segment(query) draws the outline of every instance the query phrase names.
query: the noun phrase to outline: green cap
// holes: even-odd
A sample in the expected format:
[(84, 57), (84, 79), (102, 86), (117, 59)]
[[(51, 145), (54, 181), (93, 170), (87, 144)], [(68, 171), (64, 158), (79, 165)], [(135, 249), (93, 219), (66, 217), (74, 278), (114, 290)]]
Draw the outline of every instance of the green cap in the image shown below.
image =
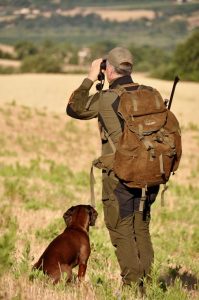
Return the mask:
[[(120, 47), (115, 47), (117, 48), (113, 48), (108, 54), (107, 59), (110, 64), (116, 68), (122, 69), (120, 68), (122, 67), (120, 65), (124, 63), (128, 63), (132, 65), (133, 65), (133, 57), (130, 51), (126, 48)], [(124, 69), (123, 67), (122, 68), (123, 69)]]

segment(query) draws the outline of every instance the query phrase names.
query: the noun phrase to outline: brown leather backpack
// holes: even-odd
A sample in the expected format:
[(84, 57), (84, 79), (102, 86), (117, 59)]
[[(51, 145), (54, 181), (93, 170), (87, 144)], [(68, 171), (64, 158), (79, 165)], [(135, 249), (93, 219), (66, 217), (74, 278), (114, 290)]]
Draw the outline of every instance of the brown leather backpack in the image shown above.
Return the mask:
[(164, 192), (167, 188), (165, 184), (169, 179), (171, 173), (176, 171), (179, 165), (182, 153), (181, 134), (179, 123), (174, 114), (167, 108), (163, 99), (158, 91), (151, 87), (135, 84), (130, 84), (138, 87), (131, 91), (126, 90), (124, 86), (120, 86), (114, 90), (120, 98), (118, 113), (123, 120), (124, 125), (124, 129), (118, 143), (116, 148), (108, 133), (103, 127), (104, 133), (114, 152), (101, 156), (93, 162), (90, 175), (91, 198), (91, 202), (95, 204), (93, 166), (110, 171), (114, 171), (115, 175), (125, 184), (130, 187), (142, 189), (142, 195), (139, 210), (143, 211), (146, 198), (146, 193), (147, 187), (163, 184), (165, 185), (164, 189), (161, 194), (161, 198), (162, 206), (164, 203)]
[(157, 90), (150, 87), (140, 85), (137, 90), (130, 91), (119, 89), (118, 94), (120, 97), (120, 101), (118, 109), (118, 113), (124, 121), (124, 129), (119, 141), (115, 154), (113, 162), (113, 170), (117, 177), (130, 187), (143, 188), (147, 186), (152, 186), (168, 182), (171, 173), (177, 170), (180, 160), (182, 152), (180, 127), (176, 118), (172, 112), (168, 110), (160, 94)]

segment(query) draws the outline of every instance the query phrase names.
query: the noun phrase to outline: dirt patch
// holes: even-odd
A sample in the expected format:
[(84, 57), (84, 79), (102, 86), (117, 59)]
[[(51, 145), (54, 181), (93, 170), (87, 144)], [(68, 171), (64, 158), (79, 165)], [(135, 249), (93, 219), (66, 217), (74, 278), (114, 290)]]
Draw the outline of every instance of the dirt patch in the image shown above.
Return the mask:
[(123, 22), (131, 20), (137, 20), (143, 18), (145, 18), (151, 20), (155, 18), (155, 12), (152, 10), (113, 10), (112, 8), (108, 8), (92, 7), (83, 8), (81, 7), (77, 7), (75, 8), (70, 10), (64, 11), (60, 11), (59, 14), (65, 16), (75, 16), (80, 14), (84, 16), (86, 16), (90, 14), (96, 14), (100, 16), (103, 20), (115, 21), (119, 22)]
[(21, 62), (18, 60), (12, 60), (4, 59), (0, 59), (0, 66), (7, 67), (19, 68), (21, 66)]
[(3, 44), (0, 43), (0, 50), (4, 52), (10, 53), (11, 54), (15, 54), (15, 52), (14, 47), (9, 45)]

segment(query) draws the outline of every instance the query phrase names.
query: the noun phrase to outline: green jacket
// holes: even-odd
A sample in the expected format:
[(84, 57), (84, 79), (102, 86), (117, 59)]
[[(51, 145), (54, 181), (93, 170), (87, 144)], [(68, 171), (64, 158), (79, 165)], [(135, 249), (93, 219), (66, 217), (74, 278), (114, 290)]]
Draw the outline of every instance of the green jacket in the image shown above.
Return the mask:
[(83, 80), (83, 81), (79, 88), (73, 92), (69, 100), (66, 110), (67, 114), (73, 118), (87, 120), (94, 118), (98, 118), (100, 132), (101, 136), (102, 144), (102, 155), (108, 154), (113, 151), (107, 139), (104, 135), (104, 129), (107, 131), (111, 139), (116, 146), (121, 135), (123, 123), (121, 119), (117, 113), (117, 109), (119, 104), (119, 99), (118, 94), (113, 90), (119, 86), (128, 84), (133, 82), (131, 76), (124, 76), (117, 79), (111, 83), (108, 90), (97, 92), (93, 95), (89, 96), (89, 92), (93, 84), (93, 82), (87, 78)]

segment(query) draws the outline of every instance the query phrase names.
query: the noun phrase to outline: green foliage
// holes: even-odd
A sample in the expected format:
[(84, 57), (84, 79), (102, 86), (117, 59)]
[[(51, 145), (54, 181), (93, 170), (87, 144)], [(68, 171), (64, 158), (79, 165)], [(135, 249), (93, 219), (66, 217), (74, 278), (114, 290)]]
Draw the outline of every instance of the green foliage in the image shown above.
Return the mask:
[[(51, 18), (46, 18), (39, 16), (35, 19), (27, 19), (23, 17), (16, 17), (14, 26), (8, 26), (9, 22), (2, 23), (3, 38), (8, 39), (12, 42), (19, 38), (16, 32), (20, 30), (20, 34), (21, 41), (16, 44), (15, 49), (19, 59), (22, 59), (21, 72), (34, 72), (61, 73), (64, 69), (64, 63), (74, 64), (78, 64), (78, 48), (84, 46), (89, 46), (91, 49), (91, 57), (87, 58), (86, 63), (90, 63), (92, 59), (99, 57), (105, 54), (112, 48), (117, 45), (131, 46), (130, 47), (135, 57), (135, 70), (139, 71), (150, 72), (152, 76), (159, 77), (165, 79), (172, 79), (176, 73), (184, 80), (189, 80), (198, 81), (199, 76), (198, 72), (198, 32), (186, 42), (182, 43), (185, 39), (190, 31), (188, 17), (198, 10), (199, 4), (196, 2), (179, 5), (170, 1), (130, 1), (126, 0), (122, 4), (118, 1), (112, 1), (98, 0), (94, 5), (99, 4), (114, 6), (114, 9), (136, 9), (141, 8), (153, 10), (156, 14), (155, 18), (151, 20), (144, 18), (137, 20), (130, 20), (122, 22), (104, 20), (98, 15), (94, 13), (85, 16), (81, 14), (73, 16), (61, 16), (55, 13), (55, 6), (63, 9), (70, 8), (76, 5), (82, 6), (93, 5), (89, 0), (83, 2), (77, 1), (72, 4), (70, 1), (48, 2), (48, 6), (42, 1), (41, 2), (34, 0), (35, 5), (45, 10), (48, 8), (52, 13)], [(17, 72), (17, 70), (0, 67), (0, 73), (10, 73)], [(15, 7), (15, 4), (9, 2), (9, 6)], [(178, 43), (179, 45), (176, 49), (174, 54), (172, 53)], [(174, 17), (181, 15), (181, 20)], [(83, 70), (77, 70), (73, 72), (79, 73)], [(45, 37), (47, 40), (39, 44)], [(23, 4), (17, 4), (18, 8)], [(190, 47), (194, 44), (194, 50)], [(67, 40), (67, 44), (62, 42)]]
[(50, 56), (52, 57), (47, 56), (44, 54), (37, 54), (39, 55), (30, 56), (25, 58), (22, 63), (21, 67), (21, 71), (24, 72), (43, 73), (60, 73), (61, 71), (61, 69), (62, 61), (59, 60), (55, 57)]
[(101, 57), (108, 53), (112, 48), (116, 47), (116, 43), (114, 41), (108, 40), (104, 40), (106, 41), (102, 41), (95, 43), (91, 44), (90, 49), (91, 47), (91, 59), (96, 59), (97, 57)]
[[(43, 273), (36, 270), (30, 271), (32, 263), (31, 250), (36, 249), (37, 253), (33, 252), (34, 256), (38, 258), (41, 241), (47, 245), (52, 239), (63, 231), (65, 227), (61, 214), (57, 219), (49, 219), (50, 225), (43, 224), (42, 229), (37, 222), (37, 218), (44, 214), (48, 214), (49, 210), (53, 207), (62, 211), (74, 204), (74, 199), (78, 202), (88, 196), (89, 190), (89, 179), (87, 170), (76, 172), (67, 165), (69, 157), (64, 150), (58, 159), (53, 156), (47, 161), (44, 149), (48, 140), (43, 140), (39, 145), (39, 149), (30, 146), (25, 163), (19, 152), (16, 160), (5, 160), (0, 165), (1, 194), (0, 219), (0, 226), (2, 235), (0, 239), (0, 272), (6, 276), (2, 284), (3, 275), (0, 279), (0, 284), (3, 288), (4, 292), (7, 291), (7, 277), (10, 282), (10, 286), (16, 287), (10, 298), (25, 299), (31, 294), (32, 299), (40, 299), (44, 297), (61, 299), (67, 297), (71, 299), (113, 299), (141, 299), (136, 286), (124, 288), (120, 287), (120, 280), (119, 267), (109, 235), (104, 223), (102, 204), (100, 200), (101, 194), (101, 172), (97, 170), (97, 182), (96, 186), (98, 219), (95, 227), (90, 228), (91, 255), (89, 259), (86, 283), (77, 287), (77, 282), (66, 285), (63, 279), (58, 285), (53, 286)], [(198, 272), (198, 263), (196, 259), (199, 250), (198, 221), (198, 205), (199, 189), (194, 184), (198, 177), (198, 161), (194, 160), (194, 166), (190, 162), (190, 167), (195, 174), (195, 181), (190, 184), (187, 178), (183, 178), (183, 184), (178, 184), (174, 181), (169, 183), (169, 191), (165, 195), (165, 207), (160, 207), (160, 199), (158, 198), (152, 207), (151, 231), (155, 254), (155, 261), (150, 280), (145, 282), (146, 290), (146, 299), (153, 300), (173, 300), (198, 299), (194, 286)], [(57, 128), (57, 139), (63, 132), (68, 133), (70, 137), (79, 137), (79, 132), (92, 136), (93, 132), (90, 128), (80, 128), (74, 120)], [(26, 120), (26, 111), (32, 115), (30, 123), (35, 122), (34, 116), (37, 115), (36, 121), (45, 120), (46, 124), (51, 124), (56, 119), (54, 115), (49, 116), (47, 112), (43, 115), (33, 110), (29, 111), (24, 107), (19, 111), (14, 101), (14, 109), (20, 118)], [(17, 243), (22, 251), (21, 255), (14, 262), (13, 255), (15, 246), (17, 227), (9, 225), (13, 222), (13, 214), (18, 216), (20, 224), (20, 238)], [(0, 146), (5, 148), (9, 143), (10, 135), (4, 135), (0, 140)], [(1, 109), (2, 117), (10, 116), (12, 110), (7, 108)], [(182, 266), (182, 275), (176, 267), (171, 268), (171, 262)], [(27, 213), (26, 209), (36, 210), (45, 207), (46, 209), (38, 214), (34, 211)], [(30, 216), (30, 224), (26, 218), (27, 224), (21, 219), (24, 214)], [(197, 126), (190, 123), (188, 129), (197, 131)], [(159, 281), (162, 273), (166, 274), (164, 281)], [(63, 139), (63, 144), (67, 140), (67, 133)], [(87, 147), (89, 154), (94, 149)], [(56, 124), (61, 124), (61, 116)], [(55, 140), (61, 148), (60, 140)], [(86, 288), (82, 294), (82, 286)], [(74, 140), (79, 145), (78, 139)], [(36, 235), (36, 241), (32, 236)], [(192, 270), (192, 276), (188, 271)], [(74, 273), (78, 272), (76, 267)], [(1, 206), (4, 200), (5, 205)], [(35, 281), (28, 281), (28, 278)], [(24, 135), (24, 140), (28, 138)], [(19, 163), (14, 163), (17, 159)], [(188, 280), (192, 280), (191, 285)], [(0, 292), (0, 297), (4, 294)]]
[(184, 198), (186, 197), (191, 199), (195, 199), (195, 200), (199, 199), (199, 188), (191, 185), (191, 184), (184, 186), (179, 185), (176, 183), (172, 183), (171, 186), (172, 192), (179, 197), (184, 197)]
[[(96, 1), (94, 4), (89, 1), (75, 1), (75, 4), (68, 1), (61, 1), (61, 3), (50, 3), (43, 5), (41, 2), (36, 5), (44, 10), (50, 10), (52, 14), (51, 18), (46, 18), (39, 16), (35, 19), (27, 19), (23, 17), (16, 17), (15, 21), (6, 22), (2, 22), (2, 30), (0, 28), (1, 40), (8, 43), (9, 42), (13, 43), (19, 39), (18, 33), (20, 30), (20, 39), (32, 41), (40, 41), (47, 37), (52, 40), (59, 42), (68, 40), (67, 41), (77, 45), (86, 46), (92, 43), (99, 42), (103, 39), (118, 44), (127, 44), (134, 41), (137, 45), (143, 45), (147, 44), (152, 46), (156, 45), (168, 49), (173, 48), (177, 41), (182, 41), (187, 35), (189, 29), (186, 18), (189, 14), (198, 10), (198, 3), (189, 3), (185, 5), (178, 5), (169, 1), (133, 1), (117, 2), (116, 1), (97, 1), (102, 5), (109, 6), (119, 10), (145, 9), (154, 10), (156, 13), (156, 18), (152, 20), (145, 19), (133, 20), (122, 22), (104, 20), (99, 16), (94, 13), (85, 16), (80, 14), (73, 16), (61, 16), (56, 14), (55, 7), (66, 9), (76, 6), (96, 6)], [(175, 16), (180, 14), (185, 19), (181, 20), (170, 20), (170, 17)], [(75, 63), (77, 57), (74, 55), (71, 62)]]
[(15, 249), (15, 245), (17, 229), (17, 225), (16, 221), (10, 219), (10, 223), (9, 221), (8, 226), (7, 232), (0, 236), (0, 276), (2, 276), (4, 272), (5, 272), (14, 264), (13, 253)]
[(174, 54), (173, 63), (175, 67), (176, 71), (179, 75), (181, 77), (185, 80), (188, 80), (199, 81), (199, 30), (198, 30), (191, 35), (186, 42), (179, 45), (177, 47)]
[(134, 57), (135, 65), (135, 69), (138, 71), (143, 71), (145, 72), (153, 70), (158, 65), (168, 62), (171, 54), (159, 48), (147, 45), (140, 47), (136, 46), (132, 44), (128, 47), (132, 53)]
[(32, 43), (28, 42), (21, 42), (16, 44), (15, 48), (17, 52), (20, 59), (22, 59), (21, 72), (45, 73), (61, 73), (65, 57), (66, 57), (69, 50), (72, 55), (70, 59), (73, 63), (77, 63), (77, 51), (74, 50), (73, 47), (67, 44), (59, 43), (59, 45), (55, 43), (50, 40), (46, 40), (40, 45), (36, 45)]
[(14, 74), (19, 72), (19, 70), (17, 68), (11, 67), (0, 66), (0, 74)]
[(38, 49), (37, 48), (32, 42), (26, 41), (19, 41), (21, 42), (17, 42), (15, 46), (15, 50), (17, 54), (17, 58), (19, 59), (23, 59), (28, 56), (37, 54), (38, 53)]
[(157, 69), (152, 71), (151, 74), (152, 76), (159, 77), (163, 79), (173, 79), (177, 73), (182, 80), (199, 81), (199, 32), (198, 30), (194, 32), (193, 32), (191, 36), (183, 43), (177, 46), (169, 64), (162, 64), (157, 67)]
[(27, 274), (30, 270), (30, 259), (31, 261), (30, 252), (30, 241), (27, 239), (26, 238), (24, 248), (18, 265), (17, 268), (15, 266), (15, 271), (14, 273), (16, 278), (19, 278), (20, 275)]
[[(5, 192), (4, 192), (6, 196), (13, 200), (18, 199), (24, 201), (25, 201), (27, 197), (26, 190), (26, 185), (25, 181), (22, 180), (18, 178), (5, 178), (4, 185)], [(10, 173), (9, 170), (5, 170), (9, 173)]]

